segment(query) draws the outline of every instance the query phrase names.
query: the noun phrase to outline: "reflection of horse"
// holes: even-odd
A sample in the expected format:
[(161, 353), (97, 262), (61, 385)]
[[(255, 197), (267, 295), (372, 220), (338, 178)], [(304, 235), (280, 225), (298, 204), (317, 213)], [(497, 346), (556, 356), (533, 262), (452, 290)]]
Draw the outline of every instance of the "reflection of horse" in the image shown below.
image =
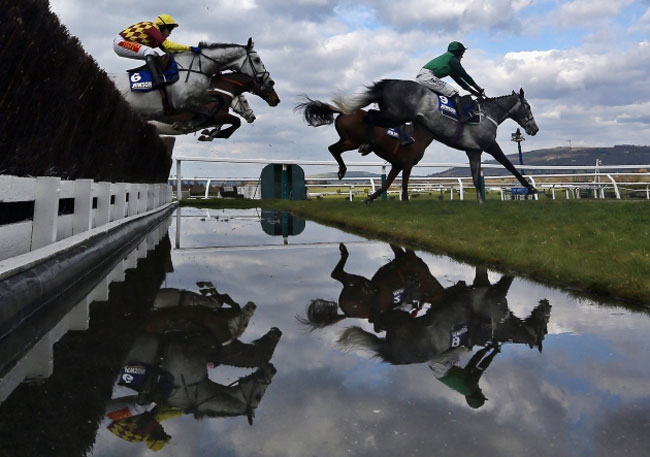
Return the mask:
[[(307, 317), (298, 319), (304, 324), (315, 328), (327, 326), (345, 318), (365, 318), (373, 322), (385, 311), (395, 308), (401, 308), (416, 311), (421, 303), (435, 301), (445, 290), (431, 274), (426, 263), (416, 256), (412, 250), (390, 245), (395, 257), (392, 261), (380, 267), (370, 280), (364, 277), (346, 272), (344, 268), (349, 256), (347, 248), (342, 242), (339, 246), (341, 258), (331, 273), (331, 277), (343, 285), (338, 302), (316, 299), (307, 307)], [(338, 307), (343, 311), (342, 315), (337, 313)]]
[[(274, 83), (259, 56), (253, 48), (253, 43), (250, 38), (247, 45), (217, 43), (209, 44), (200, 42), (201, 54), (197, 55), (190, 52), (182, 52), (174, 55), (181, 74), (180, 81), (166, 87), (167, 98), (174, 111), (180, 113), (189, 112), (196, 116), (192, 127), (208, 126), (216, 112), (214, 108), (206, 108), (206, 104), (217, 101), (209, 93), (212, 76), (220, 71), (228, 69), (245, 74), (254, 79), (263, 90), (269, 90)], [(159, 91), (141, 92), (131, 92), (128, 75), (122, 73), (109, 75), (122, 95), (141, 116), (147, 120), (166, 120), (167, 114)]]
[[(255, 306), (251, 301), (241, 308), (227, 294), (219, 294), (210, 283), (203, 283), (202, 294), (176, 289), (162, 289), (156, 298), (152, 312), (143, 332), (136, 340), (128, 356), (119, 383), (140, 392), (137, 396), (131, 397), (131, 409), (135, 408), (134, 403), (143, 404), (156, 403), (156, 409), (143, 416), (120, 415), (115, 411), (108, 415), (115, 420), (109, 427), (115, 434), (125, 439), (135, 430), (148, 429), (137, 421), (145, 420), (165, 442), (169, 438), (155, 422), (175, 415), (192, 413), (196, 418), (246, 415), (250, 424), (266, 390), (277, 371), (269, 361), (282, 334), (278, 328), (272, 328), (265, 335), (251, 343), (244, 343), (239, 340), (255, 310)], [(227, 386), (210, 381), (207, 369), (208, 364), (250, 368), (257, 367), (256, 371)], [(161, 438), (154, 439), (146, 434), (139, 441), (152, 441), (158, 443)], [(221, 308), (224, 302), (232, 305), (227, 309)], [(116, 404), (124, 403), (125, 398), (116, 399)]]
[[(394, 364), (428, 363), (438, 380), (463, 395), (470, 406), (476, 408), (482, 406), (486, 399), (477, 383), (500, 349), (503, 342), (526, 344), (542, 351), (542, 341), (546, 333), (551, 307), (547, 300), (542, 300), (526, 319), (518, 319), (508, 308), (506, 297), (513, 278), (505, 275), (496, 284), (490, 284), (485, 268), (477, 268), (474, 283), (470, 287), (462, 281), (444, 291), (423, 317), (415, 317), (396, 309), (383, 312), (375, 322), (375, 331), (386, 331), (385, 337), (380, 337), (357, 326), (346, 329), (337, 342), (345, 349), (360, 348), (371, 352), (385, 361)], [(482, 346), (464, 367), (457, 366), (462, 358), (476, 346)]]
[[(267, 102), (269, 106), (276, 106), (280, 100), (272, 84), (264, 87), (254, 78), (239, 72), (221, 74), (213, 78), (208, 93), (214, 101), (204, 106), (215, 113), (210, 120), (211, 125), (220, 126), (207, 132), (202, 132), (201, 141), (210, 141), (216, 138), (229, 138), (241, 125), (241, 120), (237, 117), (229, 114), (228, 110), (238, 99), (240, 106), (242, 102), (238, 97), (244, 92), (249, 92), (258, 96)], [(191, 133), (205, 127), (205, 123), (200, 127), (194, 125), (192, 113), (186, 113), (171, 114), (159, 119), (162, 123), (171, 124), (172, 134), (182, 134)], [(225, 129), (220, 128), (225, 124), (232, 125)], [(243, 103), (248, 107), (248, 102), (244, 99)], [(165, 129), (165, 133), (169, 133), (169, 129)]]
[[(495, 139), (498, 125), (508, 118), (512, 119), (524, 128), (529, 135), (535, 135), (538, 129), (529, 105), (525, 98), (523, 89), (518, 93), (500, 97), (483, 99), (478, 102), (480, 106), (478, 123), (464, 125), (443, 115), (439, 105), (447, 100), (438, 96), (415, 81), (383, 80), (369, 87), (366, 92), (348, 100), (339, 96), (332, 102), (337, 108), (327, 105), (331, 113), (344, 113), (342, 115), (364, 117), (358, 110), (372, 103), (379, 103), (380, 113), (373, 112), (371, 124), (380, 125), (398, 125), (410, 121), (422, 126), (433, 138), (453, 148), (465, 151), (469, 159), (474, 184), (477, 190), (481, 188), (481, 167), (480, 161), (482, 150), (491, 155), (515, 176), (518, 181), (532, 193), (536, 191), (534, 187), (524, 179), (504, 154)], [(394, 151), (393, 156), (405, 154), (417, 157), (416, 150), (427, 146), (416, 146), (420, 141), (430, 141), (427, 136), (417, 133), (415, 144), (399, 147), (396, 139), (392, 148), (387, 150), (383, 144), (374, 146), (379, 156), (400, 167), (399, 161), (405, 162), (401, 165), (407, 175), (402, 181), (408, 180), (408, 176), (406, 159), (386, 158), (387, 153)], [(355, 137), (337, 127), (342, 140), (330, 147), (330, 151), (336, 157), (346, 150), (354, 149), (359, 141), (369, 142), (366, 127), (361, 127), (362, 123), (352, 117), (352, 130), (356, 133)], [(321, 125), (327, 122), (325, 107), (321, 107), (319, 112), (314, 113), (312, 122), (305, 111), (305, 117), (310, 125)], [(339, 164), (339, 177), (345, 174), (345, 167), (340, 159)], [(481, 192), (477, 192), (479, 201), (482, 201)], [(364, 134), (366, 140), (358, 140)], [(298, 107), (308, 106), (309, 102)]]
[(461, 346), (470, 349), (475, 345), (504, 342), (520, 343), (541, 349), (550, 312), (550, 305), (545, 301), (539, 304), (527, 319), (523, 320), (516, 317), (508, 310), (506, 295), (514, 278), (505, 275), (495, 284), (489, 284), (486, 268), (478, 268), (473, 285), (469, 286), (462, 281), (444, 291), (441, 297), (432, 303), (428, 312), (423, 316), (415, 318), (400, 311), (392, 310), (381, 314), (380, 318), (375, 324), (378, 330), (385, 330), (387, 335), (383, 339), (356, 326), (346, 329), (339, 341), (345, 347), (352, 348), (357, 346), (370, 350), (387, 362), (394, 364), (421, 363), (435, 361), (446, 352)]

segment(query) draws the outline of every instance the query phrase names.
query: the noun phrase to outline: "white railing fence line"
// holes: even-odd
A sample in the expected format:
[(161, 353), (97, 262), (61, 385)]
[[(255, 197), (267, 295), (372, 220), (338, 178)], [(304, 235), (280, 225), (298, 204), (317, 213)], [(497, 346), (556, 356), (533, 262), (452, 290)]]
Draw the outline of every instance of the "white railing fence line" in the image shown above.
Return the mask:
[[(605, 198), (606, 189), (612, 188), (617, 199), (621, 198), (619, 186), (624, 185), (645, 186), (646, 199), (650, 199), (650, 171), (626, 172), (617, 170), (650, 170), (650, 165), (572, 165), (568, 166), (552, 165), (513, 165), (518, 169), (527, 171), (534, 170), (544, 170), (573, 171), (573, 173), (525, 174), (524, 176), (540, 189), (552, 189), (552, 199), (555, 199), (555, 189), (560, 186), (575, 189), (574, 198), (580, 198), (580, 189), (593, 190), (595, 198)], [(293, 160), (245, 159), (215, 157), (209, 158), (185, 156), (176, 156), (176, 175), (169, 178), (176, 181), (176, 190), (177, 198), (182, 198), (181, 187), (181, 180), (203, 180), (219, 182), (254, 182), (258, 178), (220, 178), (212, 176), (206, 177), (182, 178), (182, 162), (231, 163), (269, 165), (267, 164), (310, 166), (327, 166), (338, 170), (338, 163), (333, 161)], [(471, 176), (425, 177), (410, 176), (409, 189), (414, 188), (422, 182), (432, 183), (442, 182), (436, 190), (449, 191), (453, 200), (455, 191), (463, 201), (465, 189), (474, 188)], [(499, 180), (500, 184), (490, 184), (490, 187), (498, 189), (501, 193), (501, 199), (505, 199), (504, 189), (521, 186), (510, 174), (484, 176), (486, 188), (490, 182)], [(348, 187), (350, 199), (352, 199), (354, 187), (366, 181), (374, 191), (378, 177), (352, 177), (337, 181), (331, 187)], [(413, 168), (466, 168), (469, 175), (469, 163), (453, 163), (420, 163)], [(345, 162), (348, 168), (360, 168), (381, 167), (383, 175), (390, 164), (386, 162), (369, 162)], [(635, 176), (647, 178), (649, 181), (617, 181), (614, 177)], [(579, 182), (571, 181), (549, 182), (560, 178), (591, 178), (592, 182)], [(306, 178), (306, 183), (329, 182), (334, 181), (334, 178), (314, 178)], [(481, 163), (483, 169), (505, 169), (501, 164)], [(394, 180), (393, 187), (401, 184), (401, 175)], [(204, 198), (208, 197), (209, 186), (207, 185)], [(327, 187), (321, 183), (318, 187)], [(565, 195), (569, 198), (568, 189)], [(576, 171), (586, 171), (581, 173)]]
[[(24, 220), (14, 221), (0, 225), (0, 260), (27, 253), (64, 239), (124, 218), (144, 213), (164, 205), (172, 201), (172, 187), (165, 183), (147, 184), (96, 182), (90, 179), (64, 180), (58, 177), (19, 177), (7, 175), (0, 175), (0, 205), (9, 204), (20, 204), (27, 207), (33, 203), (33, 216), (27, 215)], [(60, 211), (63, 202), (68, 204), (63, 206), (66, 210)], [(6, 205), (4, 211), (11, 211)]]

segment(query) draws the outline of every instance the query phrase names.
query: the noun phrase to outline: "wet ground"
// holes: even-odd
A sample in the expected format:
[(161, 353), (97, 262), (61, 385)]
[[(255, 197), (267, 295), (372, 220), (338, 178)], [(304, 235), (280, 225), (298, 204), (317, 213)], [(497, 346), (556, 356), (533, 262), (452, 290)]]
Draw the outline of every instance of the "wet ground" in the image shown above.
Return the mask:
[(145, 455), (178, 456), (496, 456), (643, 456), (650, 447), (650, 317), (646, 314), (573, 297), (569, 293), (452, 260), (350, 235), (318, 224), (259, 210), (203, 210), (183, 208), (181, 217), (172, 217), (168, 235), (149, 256), (111, 285), (108, 300), (91, 303), (89, 330), (68, 332), (54, 346), (52, 375), (43, 381), (22, 383), (0, 406), (0, 455), (130, 456)]

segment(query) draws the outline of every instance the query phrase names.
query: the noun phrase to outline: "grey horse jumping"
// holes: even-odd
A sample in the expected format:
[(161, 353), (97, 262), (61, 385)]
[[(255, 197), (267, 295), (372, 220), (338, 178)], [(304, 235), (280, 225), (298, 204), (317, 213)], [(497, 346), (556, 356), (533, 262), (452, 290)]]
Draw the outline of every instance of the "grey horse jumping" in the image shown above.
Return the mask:
[[(377, 103), (380, 109), (373, 122), (379, 124), (398, 125), (412, 121), (422, 126), (432, 134), (435, 139), (453, 148), (465, 151), (469, 159), (473, 182), (477, 189), (481, 189), (481, 153), (485, 151), (492, 156), (509, 171), (531, 194), (538, 191), (519, 172), (507, 158), (496, 141), (497, 127), (504, 121), (509, 118), (516, 122), (530, 135), (535, 135), (539, 129), (532, 114), (530, 106), (525, 98), (523, 89), (506, 96), (478, 100), (478, 123), (460, 124), (456, 120), (444, 115), (439, 105), (447, 100), (414, 81), (386, 79), (369, 86), (365, 92), (348, 98), (340, 96), (331, 101), (344, 114), (351, 114), (372, 103)], [(481, 192), (477, 192), (479, 202), (483, 201)]]

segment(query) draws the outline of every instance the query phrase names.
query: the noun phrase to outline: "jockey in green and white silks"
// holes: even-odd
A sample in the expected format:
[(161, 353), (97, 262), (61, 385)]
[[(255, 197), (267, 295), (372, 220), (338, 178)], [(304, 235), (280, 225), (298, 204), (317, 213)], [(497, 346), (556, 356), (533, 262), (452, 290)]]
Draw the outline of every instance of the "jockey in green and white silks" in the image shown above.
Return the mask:
[[(416, 77), (417, 82), (437, 93), (453, 99), (458, 107), (461, 105), (458, 102), (459, 96), (458, 92), (453, 86), (440, 79), (449, 76), (459, 85), (464, 89), (476, 95), (480, 96), (484, 95), (484, 91), (465, 70), (460, 62), (467, 48), (460, 42), (454, 41), (449, 44), (447, 52), (431, 60), (424, 65)], [(462, 118), (463, 114), (461, 109), (456, 109), (462, 123), (467, 120)]]

